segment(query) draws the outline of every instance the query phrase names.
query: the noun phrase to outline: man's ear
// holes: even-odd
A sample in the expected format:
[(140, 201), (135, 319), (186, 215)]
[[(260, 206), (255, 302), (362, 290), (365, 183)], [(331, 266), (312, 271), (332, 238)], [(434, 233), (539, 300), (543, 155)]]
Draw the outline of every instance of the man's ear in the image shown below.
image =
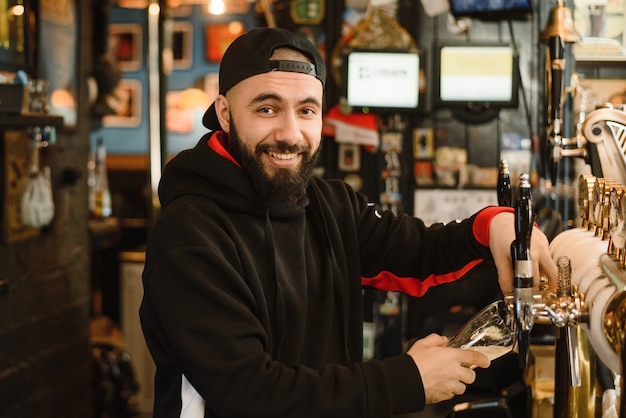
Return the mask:
[(230, 116), (229, 105), (228, 101), (224, 95), (219, 94), (215, 101), (215, 108), (217, 117), (221, 127), (224, 132), (229, 133), (230, 131)]

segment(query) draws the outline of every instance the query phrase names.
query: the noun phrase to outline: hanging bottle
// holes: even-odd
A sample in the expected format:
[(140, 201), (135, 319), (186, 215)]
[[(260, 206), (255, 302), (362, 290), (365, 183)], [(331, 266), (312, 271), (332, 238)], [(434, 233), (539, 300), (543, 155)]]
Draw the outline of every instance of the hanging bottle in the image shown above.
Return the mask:
[(93, 188), (90, 192), (90, 205), (92, 218), (97, 219), (103, 219), (112, 216), (111, 196), (108, 182), (108, 178), (106, 162), (106, 149), (103, 143), (102, 138), (98, 138), (93, 163), (93, 177), (89, 187)]

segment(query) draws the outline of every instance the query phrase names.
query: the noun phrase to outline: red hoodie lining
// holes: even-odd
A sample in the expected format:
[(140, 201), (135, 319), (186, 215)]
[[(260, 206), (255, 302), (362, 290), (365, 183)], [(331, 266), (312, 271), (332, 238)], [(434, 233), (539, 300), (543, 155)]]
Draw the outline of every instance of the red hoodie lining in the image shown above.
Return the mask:
[(213, 149), (216, 153), (225, 158), (229, 160), (241, 168), (240, 164), (237, 162), (227, 150), (225, 146), (227, 139), (227, 137), (225, 133), (221, 131), (216, 131), (209, 139), (207, 142), (208, 146)]

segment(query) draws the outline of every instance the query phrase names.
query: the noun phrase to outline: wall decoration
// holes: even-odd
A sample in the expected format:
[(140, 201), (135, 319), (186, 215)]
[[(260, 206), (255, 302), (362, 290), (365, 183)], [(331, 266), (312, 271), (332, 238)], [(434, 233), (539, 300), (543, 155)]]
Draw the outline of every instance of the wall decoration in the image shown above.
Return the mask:
[(140, 9), (147, 8), (149, 4), (149, 0), (117, 0), (118, 6), (122, 8), (131, 8)]
[(207, 94), (212, 103), (216, 99), (219, 93), (219, 73), (209, 73), (204, 78), (204, 90)]
[(426, 158), (433, 158), (434, 154), (434, 134), (432, 128), (416, 128), (413, 132), (413, 145), (414, 157), (415, 159)]
[(219, 62), (228, 46), (239, 36), (246, 32), (246, 26), (240, 21), (235, 20), (227, 23), (213, 24), (205, 26), (205, 55), (208, 62)]
[(109, 50), (112, 56), (116, 58), (120, 70), (125, 71), (136, 71), (142, 68), (142, 27), (138, 24), (112, 24), (109, 29)]
[[(223, 0), (223, 11), (221, 15), (246, 14), (250, 11), (251, 4), (252, 2), (248, 0)], [(203, 3), (199, 6), (201, 10), (204, 14), (212, 15), (216, 14), (213, 10), (211, 6), (211, 1)], [(214, 3), (220, 3), (219, 1)]]
[(492, 190), (473, 189), (469, 190), (431, 189), (418, 189), (414, 190), (414, 215), (422, 219), (426, 225), (430, 225), (440, 222), (446, 223), (469, 217), (487, 206), (497, 206), (497, 194)]
[(191, 67), (193, 60), (192, 56), (193, 46), (193, 25), (189, 22), (176, 22), (173, 24), (172, 35), (172, 47), (173, 69), (186, 69)]
[(429, 186), (434, 185), (433, 168), (432, 161), (427, 160), (414, 161), (413, 171), (415, 181), (418, 186)]
[(338, 168), (343, 171), (351, 172), (360, 170), (361, 166), (361, 151), (360, 146), (356, 144), (351, 144), (343, 143), (338, 145)]
[(626, 23), (625, 16), (626, 1), (622, 0), (598, 1), (574, 0), (575, 7), (573, 12), (576, 31), (581, 35), (582, 39), (574, 45), (573, 49), (577, 60), (626, 60), (626, 39), (625, 35)]
[(290, 14), (295, 24), (302, 25), (320, 25), (325, 15), (325, 2), (321, 0), (292, 0), (290, 8)]
[(166, 128), (168, 132), (185, 133), (191, 133), (194, 127), (194, 115), (192, 110), (179, 107), (179, 101), (181, 93), (180, 91), (169, 91), (166, 95)]
[(189, 4), (184, 4), (186, 5), (178, 5), (174, 7), (169, 7), (169, 11), (171, 15), (171, 16), (180, 17), (186, 17), (191, 15), (193, 9), (193, 5)]
[(0, 220), (0, 241), (4, 243), (11, 243), (28, 239), (40, 235), (42, 230), (23, 224), (21, 216), (21, 201), (24, 190), (29, 179), (28, 173), (31, 165), (31, 158), (32, 150), (29, 146), (30, 141), (25, 130), (10, 129), (5, 132), (0, 139), (0, 149), (4, 156), (5, 163), (1, 169), (4, 179), (0, 180), (2, 197), (4, 203), (2, 220)]
[(40, 19), (39, 42), (38, 48), (41, 60), (41, 79), (47, 80), (49, 112), (63, 116), (65, 127), (75, 127), (77, 118), (76, 107), (77, 100), (76, 95), (76, 57), (78, 33), (75, 5), (74, 1), (51, 0), (40, 3)]
[(108, 104), (115, 111), (115, 115), (107, 115), (102, 119), (103, 126), (110, 127), (135, 127), (140, 125), (141, 121), (141, 84), (139, 80), (129, 79), (122, 79), (114, 93), (110, 98)]

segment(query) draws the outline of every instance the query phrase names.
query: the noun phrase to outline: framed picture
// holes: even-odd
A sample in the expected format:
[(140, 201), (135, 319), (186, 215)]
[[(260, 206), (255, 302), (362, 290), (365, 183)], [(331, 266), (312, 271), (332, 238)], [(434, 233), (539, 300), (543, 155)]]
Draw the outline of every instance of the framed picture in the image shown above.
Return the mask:
[[(213, 15), (220, 14), (225, 15), (242, 14), (246, 14), (250, 11), (251, 3), (249, 0), (227, 0), (223, 2), (223, 10), (217, 10), (213, 9), (210, 2), (206, 2), (200, 5), (201, 10), (205, 14)], [(213, 2), (218, 4), (221, 2)]]
[(243, 22), (234, 20), (230, 22), (217, 24), (212, 24), (205, 26), (205, 55), (208, 62), (219, 62), (228, 46), (239, 36), (245, 33), (246, 27)]
[(103, 117), (103, 126), (110, 127), (135, 127), (141, 125), (141, 84), (139, 80), (129, 79), (122, 79), (118, 85), (113, 94), (108, 101), (109, 106), (115, 111), (115, 114)]
[(116, 58), (119, 68), (123, 71), (136, 71), (142, 68), (142, 27), (138, 24), (111, 24), (109, 31), (109, 41), (108, 45), (110, 53)]
[(590, 2), (577, 1), (573, 13), (575, 29), (583, 38), (574, 45), (573, 50), (577, 60), (582, 61), (594, 61), (598, 60), (613, 61), (626, 61), (626, 21), (625, 17), (626, 3), (621, 0), (612, 0), (594, 3)]
[(432, 128), (416, 128), (413, 132), (413, 151), (415, 159), (426, 158), (432, 158), (434, 155), (434, 134)]
[(434, 184), (433, 172), (433, 168), (432, 161), (428, 160), (420, 160), (414, 162), (413, 171), (415, 181), (418, 186), (430, 186)]
[(172, 49), (173, 69), (186, 69), (192, 66), (193, 37), (193, 25), (189, 22), (176, 22), (173, 24), (172, 35)]
[(172, 16), (177, 17), (183, 17), (190, 16), (192, 12), (193, 6), (194, 5), (188, 4), (182, 4), (172, 7), (170, 7), (169, 10)]
[(149, 4), (149, 0), (117, 0), (118, 6), (124, 8), (133, 8), (140, 9), (147, 8)]
[(204, 90), (207, 94), (211, 101), (214, 101), (217, 97), (219, 93), (219, 73), (209, 73), (204, 78)]
[[(36, 88), (34, 94), (46, 97), (50, 113), (63, 116), (65, 128), (75, 129), (77, 122), (77, 56), (78, 24), (76, 6), (74, 1), (51, 0), (40, 3), (40, 15), (38, 41), (37, 48), (40, 60), (41, 72), (39, 82), (35, 83), (36, 87), (41, 81), (43, 89)], [(31, 109), (36, 112), (42, 109)], [(42, 81), (47, 80), (47, 84)]]
[(168, 132), (179, 133), (189, 133), (193, 131), (194, 127), (194, 115), (193, 110), (182, 108), (179, 104), (180, 97), (183, 92), (177, 91), (169, 91), (166, 95), (166, 128)]

